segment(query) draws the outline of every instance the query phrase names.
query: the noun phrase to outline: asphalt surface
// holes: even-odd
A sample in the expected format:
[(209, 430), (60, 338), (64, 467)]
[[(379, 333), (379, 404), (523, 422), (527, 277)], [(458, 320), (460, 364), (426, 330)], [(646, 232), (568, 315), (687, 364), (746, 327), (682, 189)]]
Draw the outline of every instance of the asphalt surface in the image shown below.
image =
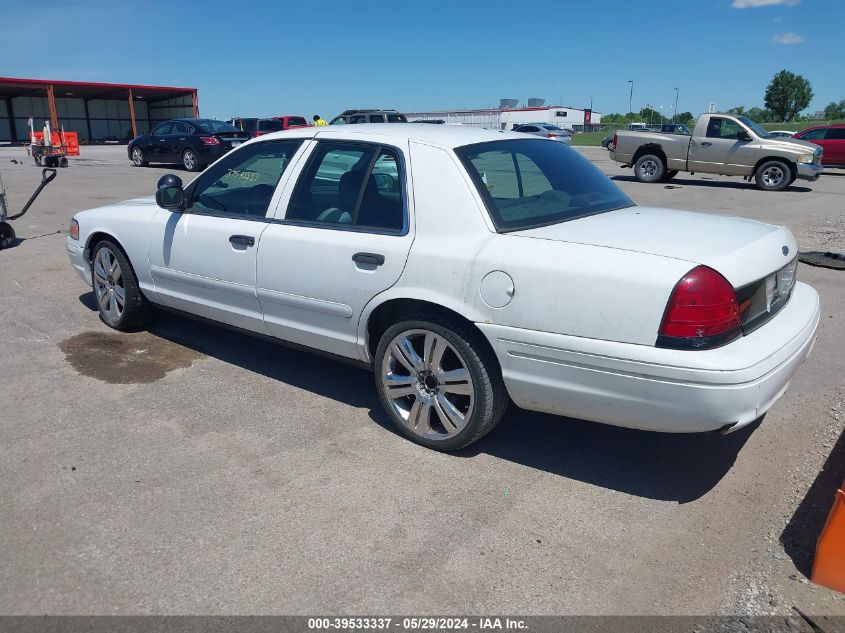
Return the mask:
[[(412, 444), (394, 433), (380, 409), (371, 374), (342, 364), (168, 315), (142, 333), (115, 334), (98, 320), (91, 292), (68, 265), (63, 243), (69, 219), (78, 210), (151, 193), (164, 168), (132, 168), (122, 147), (85, 147), (15, 226), (22, 242), (0, 253), (0, 612), (4, 614), (459, 614), (788, 614), (794, 605), (811, 614), (845, 614), (845, 597), (808, 583), (813, 548), (837, 484), (845, 477), (845, 388), (843, 384), (845, 272), (800, 265), (798, 277), (819, 289), (823, 310), (818, 343), (786, 395), (759, 425), (730, 435), (660, 435), (510, 409), (498, 430), (461, 454), (443, 455)], [(681, 175), (669, 185), (638, 184), (599, 147), (581, 150), (639, 203), (743, 216), (788, 225), (804, 248), (845, 251), (845, 170), (832, 170), (815, 183), (799, 183), (782, 193), (763, 193), (738, 179)], [(41, 175), (22, 149), (0, 149), (0, 164), (12, 212), (21, 207)]]

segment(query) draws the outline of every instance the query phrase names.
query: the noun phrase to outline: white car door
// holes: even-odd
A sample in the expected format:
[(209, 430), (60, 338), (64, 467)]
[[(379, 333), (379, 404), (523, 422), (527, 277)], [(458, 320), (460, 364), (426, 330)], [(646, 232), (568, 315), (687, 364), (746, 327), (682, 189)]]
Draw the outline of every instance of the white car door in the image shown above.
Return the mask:
[(401, 276), (413, 239), (409, 190), (405, 163), (407, 148), (373, 142), (319, 140), (312, 143), (309, 159), (303, 161), (295, 186), (291, 183), (280, 204), (277, 221), (267, 227), (259, 242), (257, 269), (257, 292), (267, 327), (273, 335), (292, 342), (350, 358), (362, 358), (356, 342), (359, 318), (364, 307), (374, 296), (392, 286)]
[(186, 207), (183, 211), (159, 210), (151, 221), (149, 235), (149, 261), (156, 292), (166, 306), (250, 330), (266, 333), (256, 290), (256, 255), (258, 242), (269, 221), (267, 214), (283, 174), (302, 144), (302, 139), (264, 141), (250, 144), (229, 154), (206, 170), (186, 190)]

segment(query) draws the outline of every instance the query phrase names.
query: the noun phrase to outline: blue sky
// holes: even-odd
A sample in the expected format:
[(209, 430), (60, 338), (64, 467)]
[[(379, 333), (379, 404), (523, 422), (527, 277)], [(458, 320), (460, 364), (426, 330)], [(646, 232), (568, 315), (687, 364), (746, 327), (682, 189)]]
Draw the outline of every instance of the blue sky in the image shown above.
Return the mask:
[[(738, 105), (762, 106), (765, 86), (782, 67), (810, 79), (815, 93), (810, 109), (822, 109), (828, 102), (845, 98), (845, 67), (841, 64), (845, 0), (652, 0), (646, 3), (624, 0), (527, 2), (477, 1), (297, 2), (209, 1), (130, 2), (90, 0), (32, 2), (0, 0), (3, 22), (0, 40), (0, 76), (198, 87), (202, 115), (220, 117), (318, 113), (327, 119), (347, 108), (374, 106), (408, 111), (490, 106), (503, 97), (543, 97), (549, 102), (586, 108), (592, 96), (594, 109), (603, 113), (627, 111), (630, 79), (634, 81), (633, 109), (650, 103), (671, 114), (676, 86), (679, 90), (678, 111), (703, 112), (712, 101), (722, 110)], [(38, 45), (48, 31), (54, 38), (51, 46)]]

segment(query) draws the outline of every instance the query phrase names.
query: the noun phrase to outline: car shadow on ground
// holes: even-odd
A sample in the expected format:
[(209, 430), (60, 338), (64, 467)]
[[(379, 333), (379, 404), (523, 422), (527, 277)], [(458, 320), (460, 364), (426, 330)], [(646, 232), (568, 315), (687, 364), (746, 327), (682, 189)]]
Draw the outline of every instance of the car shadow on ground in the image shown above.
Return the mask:
[(831, 451), (821, 470), (813, 482), (779, 538), (786, 553), (792, 560), (796, 568), (808, 578), (811, 574), (816, 544), (833, 502), (837, 490), (845, 479), (845, 432), (843, 432)]
[[(626, 429), (597, 423), (525, 411), (511, 404), (501, 423), (493, 432), (455, 455), (464, 459), (486, 454), (559, 476), (641, 497), (685, 503), (696, 500), (712, 489), (731, 468), (757, 423), (730, 434), (665, 434)], [(397, 433), (382, 408), (374, 386), (373, 375), (367, 370), (213, 325), (166, 313), (161, 313), (147, 329), (149, 333), (219, 360), (357, 408), (367, 408), (371, 420), (392, 433)], [(81, 303), (91, 310), (97, 311), (92, 291), (79, 296)]]
[[(668, 181), (657, 183), (642, 183), (667, 187), (698, 186), (720, 188), (725, 189), (729, 188), (736, 189), (748, 189), (757, 190), (757, 186), (753, 183), (740, 180), (733, 181), (711, 180), (703, 178), (675, 178)], [(623, 182), (639, 182), (635, 176), (614, 175), (610, 177), (611, 180)], [(799, 192), (804, 193), (813, 191), (809, 187), (790, 185), (784, 190), (790, 192)]]

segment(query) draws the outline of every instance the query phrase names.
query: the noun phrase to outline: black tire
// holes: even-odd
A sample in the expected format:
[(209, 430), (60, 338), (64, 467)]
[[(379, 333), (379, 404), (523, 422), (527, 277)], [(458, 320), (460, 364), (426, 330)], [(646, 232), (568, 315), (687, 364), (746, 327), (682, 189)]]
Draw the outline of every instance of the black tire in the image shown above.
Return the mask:
[(758, 188), (765, 191), (782, 191), (791, 184), (793, 178), (792, 171), (789, 165), (785, 162), (777, 160), (772, 160), (765, 162), (759, 166), (755, 173), (755, 181)]
[(193, 172), (200, 171), (201, 169), (197, 155), (191, 148), (186, 148), (182, 154), (182, 164), (186, 171)]
[(144, 158), (143, 149), (137, 146), (133, 148), (131, 154), (131, 160), (134, 166), (139, 167), (147, 167), (150, 163)]
[[(498, 363), (493, 351), (480, 332), (468, 325), (448, 316), (431, 313), (422, 313), (407, 317), (388, 328), (380, 339), (374, 362), (376, 388), (383, 407), (391, 421), (402, 435), (415, 442), (432, 449), (442, 451), (454, 451), (468, 446), (492, 430), (503, 416), (509, 400)], [(430, 439), (419, 434), (411, 428), (394, 408), (393, 401), (387, 395), (383, 380), (392, 358), (388, 352), (388, 347), (397, 337), (406, 332), (424, 330), (444, 339), (454, 352), (458, 353), (469, 374), (473, 391), (471, 411), (461, 430), (450, 437), (439, 439)], [(429, 418), (437, 422), (438, 416), (433, 406)]]
[(0, 250), (13, 246), (16, 240), (16, 235), (13, 227), (8, 222), (0, 222)]
[(641, 182), (651, 183), (658, 182), (662, 179), (666, 169), (664, 161), (660, 156), (653, 154), (642, 154), (636, 161), (634, 165), (634, 170), (636, 178)]
[[(149, 322), (154, 309), (141, 292), (136, 275), (124, 251), (117, 243), (107, 239), (103, 239), (96, 244), (92, 251), (92, 284), (100, 318), (108, 326), (119, 331), (130, 331), (138, 328)], [(108, 249), (114, 256), (120, 266), (122, 283), (125, 290), (125, 299), (123, 309), (117, 318), (109, 318), (97, 296), (95, 273), (95, 263), (101, 250)]]
[(664, 181), (668, 181), (673, 179), (679, 172), (676, 170), (667, 170), (664, 174), (662, 180)]
[(68, 159), (65, 157), (61, 157), (59, 160), (59, 167), (64, 168), (68, 167)]

